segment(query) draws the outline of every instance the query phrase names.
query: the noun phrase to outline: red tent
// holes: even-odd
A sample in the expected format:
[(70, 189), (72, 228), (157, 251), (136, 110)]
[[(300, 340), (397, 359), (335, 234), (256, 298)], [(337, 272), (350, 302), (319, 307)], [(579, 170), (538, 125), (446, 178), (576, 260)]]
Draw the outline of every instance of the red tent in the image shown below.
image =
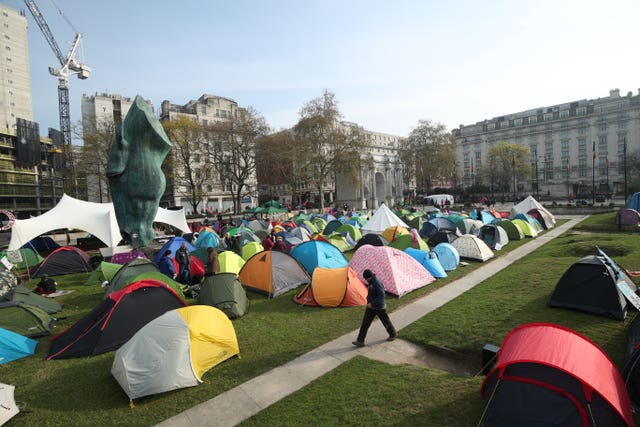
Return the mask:
[(630, 399), (621, 374), (608, 356), (594, 343), (587, 338), (563, 326), (544, 323), (529, 323), (515, 328), (506, 336), (499, 351), (496, 366), (484, 380), (481, 390), (482, 398), (487, 402), (481, 425), (486, 426), (537, 426), (541, 425), (574, 426), (632, 426), (633, 422)]

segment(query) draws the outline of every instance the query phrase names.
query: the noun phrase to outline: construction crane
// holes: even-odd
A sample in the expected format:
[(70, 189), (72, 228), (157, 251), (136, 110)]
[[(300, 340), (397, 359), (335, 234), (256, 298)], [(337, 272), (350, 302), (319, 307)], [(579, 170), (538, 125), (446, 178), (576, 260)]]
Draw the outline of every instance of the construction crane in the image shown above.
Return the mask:
[(78, 62), (75, 58), (75, 53), (83, 35), (76, 32), (72, 45), (66, 56), (61, 51), (45, 19), (36, 4), (33, 0), (23, 0), (31, 13), (46, 39), (58, 60), (61, 68), (49, 67), (49, 73), (58, 79), (59, 110), (60, 118), (60, 129), (63, 139), (63, 146), (67, 152), (69, 168), (73, 170), (73, 157), (71, 147), (71, 127), (68, 84), (69, 76), (75, 74), (80, 79), (86, 79), (89, 77), (91, 70), (86, 64)]

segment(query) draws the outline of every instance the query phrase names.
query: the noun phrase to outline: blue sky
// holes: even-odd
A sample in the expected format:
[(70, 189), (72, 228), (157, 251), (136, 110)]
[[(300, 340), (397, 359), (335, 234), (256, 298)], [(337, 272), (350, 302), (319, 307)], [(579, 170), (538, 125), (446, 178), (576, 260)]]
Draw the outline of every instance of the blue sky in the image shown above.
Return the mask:
[[(504, 114), (571, 101), (607, 96), (612, 87), (637, 94), (640, 87), (638, 46), (640, 6), (639, 0), (580, 1), (568, 0), (507, 1), (355, 0), (208, 0), (158, 1), (136, 0), (36, 0), (61, 49), (66, 53), (77, 30), (85, 37), (78, 56), (93, 69), (89, 80), (70, 79), (71, 122), (79, 122), (81, 94), (114, 93), (132, 97), (138, 94), (152, 101), (157, 111), (163, 99), (181, 105), (206, 93), (232, 98), (244, 107), (253, 106), (275, 130), (295, 125), (301, 106), (327, 89), (336, 94), (343, 117), (374, 131), (406, 136), (423, 118), (442, 123), (449, 129)], [(55, 57), (22, 0), (6, 0), (6, 5), (27, 11), (34, 115), (44, 135), (48, 127), (59, 128), (57, 80), (47, 72), (49, 66), (57, 65)], [(76, 29), (72, 29), (55, 8), (56, 4)]]

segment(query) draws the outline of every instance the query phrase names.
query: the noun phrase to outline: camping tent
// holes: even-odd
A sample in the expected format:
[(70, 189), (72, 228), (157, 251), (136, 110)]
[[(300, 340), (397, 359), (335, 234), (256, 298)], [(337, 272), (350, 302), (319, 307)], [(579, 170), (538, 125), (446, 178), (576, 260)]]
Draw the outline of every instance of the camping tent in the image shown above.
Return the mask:
[(358, 277), (356, 272), (348, 266), (336, 268), (325, 268), (319, 267), (314, 270), (311, 283), (294, 297), (294, 301), (299, 304), (303, 305), (327, 307), (346, 307), (367, 305), (367, 287)]
[(342, 226), (338, 227), (337, 232), (342, 233), (348, 233), (352, 240), (356, 242), (362, 237), (362, 234), (359, 228), (359, 226), (355, 226), (351, 224), (343, 224)]
[(167, 250), (171, 250), (171, 255), (169, 256), (173, 259), (176, 255), (176, 251), (181, 247), (182, 243), (186, 244), (187, 251), (190, 252), (194, 251), (196, 248), (184, 238), (180, 236), (175, 236), (168, 240), (156, 254), (154, 257), (154, 263), (159, 264), (162, 257)]
[(238, 255), (232, 251), (228, 250), (219, 253), (218, 259), (220, 266), (220, 272), (230, 272), (238, 274), (246, 262)]
[(119, 269), (124, 265), (102, 261), (94, 271), (87, 279), (85, 282), (85, 285), (90, 285), (101, 284), (105, 281), (111, 281), (112, 279)]
[(460, 256), (456, 248), (450, 243), (443, 242), (438, 244), (434, 247), (432, 251), (436, 254), (441, 264), (445, 271), (451, 271), (456, 269), (460, 261)]
[(363, 236), (356, 244), (355, 248), (353, 249), (357, 251), (362, 245), (368, 244), (374, 246), (388, 246), (388, 242), (385, 238), (380, 235), (376, 233), (368, 233)]
[(310, 282), (310, 278), (304, 267), (291, 256), (282, 252), (274, 251), (264, 251), (255, 255), (246, 262), (240, 271), (239, 276), (241, 282), (247, 289), (268, 295), (270, 297), (276, 297), (296, 287)]
[(524, 234), (518, 225), (507, 219), (503, 219), (495, 222), (494, 224), (505, 230), (507, 234), (509, 240), (520, 240), (524, 238)]
[(135, 276), (121, 276), (121, 278), (115, 286), (109, 289), (108, 294), (105, 295), (105, 299), (110, 294), (116, 292), (129, 285), (138, 282), (146, 280), (155, 280), (163, 283), (175, 291), (178, 296), (183, 299), (185, 298), (182, 288), (182, 285), (173, 279), (158, 271), (153, 270), (151, 271), (144, 271)]
[(89, 264), (89, 257), (87, 253), (75, 247), (69, 246), (64, 246), (54, 251), (39, 265), (30, 270), (30, 276), (35, 277), (40, 277), (44, 275), (53, 276), (64, 275), (68, 274), (90, 272), (92, 269)]
[[(409, 227), (383, 203), (375, 212), (371, 218), (364, 224), (360, 230), (362, 234), (372, 233), (376, 233), (380, 234), (388, 228), (394, 226), (399, 226), (405, 228)], [(390, 241), (394, 240), (386, 238)]]
[(246, 314), (248, 307), (248, 300), (244, 289), (236, 274), (232, 273), (219, 273), (214, 275), (205, 277), (200, 289), (197, 299), (198, 304), (208, 305), (220, 309), (230, 318), (238, 318)]
[(448, 243), (452, 242), (458, 238), (458, 234), (447, 230), (438, 230), (434, 235), (429, 238), (427, 242), (429, 247), (434, 247), (440, 243), (444, 242)]
[(640, 412), (640, 316), (636, 316), (629, 327), (629, 334), (627, 360), (622, 373), (631, 401), (632, 408), (636, 413)]
[(292, 249), (290, 255), (298, 261), (311, 276), (316, 267), (329, 268), (338, 268), (348, 266), (348, 261), (342, 252), (335, 246), (331, 243), (319, 240), (312, 240), (298, 245)]
[(221, 310), (205, 305), (196, 305), (170, 311), (150, 322), (141, 329), (124, 345), (116, 351), (111, 373), (131, 400), (145, 396), (197, 385), (202, 382), (202, 376), (211, 368), (227, 359), (239, 354), (239, 348), (233, 324)]
[(66, 330), (52, 338), (47, 360), (92, 356), (116, 349), (132, 337), (136, 332), (150, 321), (170, 310), (188, 305), (173, 290), (161, 282), (152, 280), (145, 280), (132, 284), (112, 294), (85, 316)]
[(14, 393), (15, 387), (11, 385), (0, 383), (0, 425), (4, 425), (9, 420), (20, 412), (18, 407), (15, 402), (14, 397)]
[(27, 337), (32, 337), (32, 338), (49, 335), (53, 332), (55, 321), (50, 315), (40, 308), (26, 304), (8, 301), (6, 302), (0, 302), (0, 327)]
[(579, 260), (569, 267), (557, 283), (548, 303), (550, 307), (568, 308), (595, 314), (620, 320), (624, 320), (628, 307), (627, 300), (617, 286), (618, 281), (625, 281), (630, 288), (635, 292), (636, 286), (626, 273), (618, 268), (602, 256), (589, 255)]
[(216, 248), (220, 246), (221, 240), (214, 231), (202, 230), (199, 234), (194, 244), (195, 248), (204, 248), (211, 247)]
[(546, 323), (532, 323), (519, 326), (509, 332), (500, 347), (495, 368), (486, 376), (481, 388), (481, 396), (487, 403), (479, 426), (558, 426), (569, 427), (600, 426), (633, 426), (633, 419), (629, 397), (622, 377), (612, 360), (591, 340), (565, 327)]
[(536, 218), (531, 215), (523, 213), (519, 213), (513, 218), (514, 220), (519, 219), (520, 219), (527, 222), (537, 233), (541, 232), (545, 229), (542, 225)]
[(25, 337), (19, 334), (0, 327), (0, 364), (2, 364), (34, 354), (38, 341)]
[(493, 258), (495, 255), (484, 241), (473, 235), (466, 234), (459, 237), (451, 243), (457, 250), (460, 257), (477, 260), (483, 262)]
[(521, 219), (514, 219), (510, 221), (519, 228), (522, 232), (525, 237), (530, 237), (534, 238), (537, 237), (538, 233), (535, 228), (530, 225), (530, 223), (525, 220)]
[(364, 270), (369, 268), (380, 279), (386, 291), (397, 296), (401, 296), (431, 283), (436, 280), (421, 264), (406, 253), (395, 248), (384, 246), (380, 246), (362, 245), (355, 253), (349, 262), (349, 266), (357, 272), (360, 278)]
[(409, 230), (405, 227), (400, 226), (396, 225), (392, 225), (383, 230), (380, 234), (382, 237), (390, 243), (401, 235), (406, 234), (410, 234)]
[(496, 224), (484, 224), (480, 229), (478, 233), (478, 238), (485, 242), (490, 249), (495, 250), (500, 250), (504, 246), (509, 243), (509, 239), (506, 230)]
[(640, 214), (637, 210), (625, 208), (618, 211), (615, 217), (615, 223), (618, 225), (638, 225), (640, 222)]
[(640, 192), (634, 193), (627, 202), (625, 206), (625, 208), (629, 209), (633, 209), (640, 212)]
[(53, 240), (50, 236), (39, 236), (34, 238), (28, 242), (23, 245), (22, 248), (29, 248), (37, 252), (49, 252), (55, 250), (61, 246)]
[(121, 289), (127, 284), (131, 283), (131, 279), (145, 272), (159, 272), (158, 268), (152, 261), (145, 258), (136, 258), (124, 265), (117, 271), (109, 282), (109, 284), (105, 289), (104, 299), (105, 299), (113, 292)]
[(428, 245), (418, 233), (415, 229), (412, 229), (410, 234), (402, 234), (396, 237), (393, 241), (389, 243), (389, 246), (400, 250), (404, 250), (408, 248), (413, 248), (428, 251), (429, 249)]
[(0, 252), (0, 258), (6, 256), (14, 265), (15, 269), (20, 270), (26, 270), (38, 265), (44, 260), (37, 252), (30, 248), (20, 248), (14, 252), (10, 251), (4, 251)]
[(249, 242), (242, 246), (242, 256), (243, 260), (247, 260), (257, 253), (264, 251), (264, 248), (261, 243), (255, 242)]
[(422, 250), (412, 248), (408, 248), (404, 251), (421, 264), (425, 268), (436, 278), (443, 278), (447, 277), (447, 275), (435, 252)]
[(52, 299), (33, 292), (22, 285), (17, 285), (9, 292), (0, 297), (0, 300), (4, 299), (5, 300), (25, 304), (39, 308), (49, 314), (57, 313), (62, 310), (63, 305)]
[(337, 248), (342, 252), (347, 252), (351, 250), (356, 246), (356, 242), (352, 240), (348, 233), (343, 233), (335, 232), (328, 235), (317, 236), (317, 240), (325, 241), (333, 245)]
[(13, 290), (18, 284), (18, 279), (16, 275), (12, 271), (0, 269), (0, 300), (7, 296), (6, 298), (9, 298)]
[(531, 196), (527, 196), (524, 200), (517, 204), (512, 207), (509, 217), (513, 219), (517, 214), (521, 213), (526, 214), (535, 209), (538, 214), (544, 219), (546, 229), (552, 228), (555, 224), (555, 217), (543, 206)]
[(434, 235), (437, 231), (446, 230), (450, 231), (455, 233), (458, 229), (456, 225), (452, 220), (445, 217), (434, 217), (425, 222), (420, 230), (420, 234), (422, 237), (429, 238)]

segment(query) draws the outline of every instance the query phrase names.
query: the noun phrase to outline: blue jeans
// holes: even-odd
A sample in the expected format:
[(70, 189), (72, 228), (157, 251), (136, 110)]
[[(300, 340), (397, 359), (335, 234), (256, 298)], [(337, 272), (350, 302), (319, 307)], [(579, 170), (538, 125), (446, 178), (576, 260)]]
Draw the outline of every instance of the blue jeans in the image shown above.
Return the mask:
[(386, 330), (389, 335), (395, 337), (396, 335), (396, 331), (385, 309), (380, 309), (366, 308), (362, 322), (359, 332), (357, 340), (359, 342), (364, 342), (369, 328), (376, 315), (379, 318)]

